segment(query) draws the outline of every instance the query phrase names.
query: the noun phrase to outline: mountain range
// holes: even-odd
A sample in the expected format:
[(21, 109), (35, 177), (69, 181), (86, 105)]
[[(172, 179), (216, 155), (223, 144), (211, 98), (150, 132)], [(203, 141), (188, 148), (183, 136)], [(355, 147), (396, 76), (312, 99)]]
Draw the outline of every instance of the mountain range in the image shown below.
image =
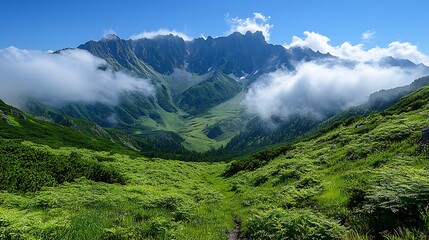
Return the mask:
[[(418, 78), (407, 85), (373, 92), (365, 101), (346, 108), (333, 104), (319, 110), (317, 115), (310, 111), (285, 116), (272, 114), (269, 119), (248, 110), (243, 104), (254, 85), (265, 84), (264, 79), (279, 71), (283, 74), (299, 72), (296, 62), (307, 63), (322, 62), (324, 67), (336, 71), (353, 68), (361, 64), (303, 48), (288, 49), (266, 43), (260, 32), (186, 41), (173, 35), (137, 40), (124, 40), (111, 34), (98, 41), (91, 41), (78, 47), (103, 59), (97, 70), (125, 72), (139, 81), (149, 81), (154, 89), (149, 94), (137, 90), (123, 91), (116, 103), (69, 101), (63, 104), (52, 104), (41, 98), (28, 98), (26, 104), (19, 109), (0, 100), (0, 239), (279, 239), (426, 239), (429, 234), (429, 171), (427, 166), (429, 149), (429, 76)], [(388, 57), (376, 62), (367, 61), (363, 64), (382, 66), (379, 70), (390, 69), (427, 73), (427, 67), (407, 60)], [(333, 91), (322, 93), (327, 98)], [(63, 54), (61, 49), (51, 54)]]
[[(254, 114), (248, 112), (242, 103), (249, 88), (262, 77), (278, 70), (294, 72), (296, 63), (311, 62), (328, 62), (345, 66), (353, 66), (356, 62), (340, 59), (328, 54), (313, 51), (309, 48), (294, 47), (288, 49), (282, 46), (267, 43), (261, 32), (243, 34), (236, 32), (228, 36), (200, 38), (188, 41), (171, 34), (148, 39), (124, 40), (113, 34), (107, 35), (98, 41), (90, 41), (76, 47), (105, 60), (108, 65), (99, 68), (125, 72), (130, 75), (149, 80), (155, 89), (154, 94), (148, 96), (137, 91), (122, 92), (118, 104), (95, 103), (91, 104), (72, 102), (59, 106), (51, 106), (38, 99), (27, 102), (23, 109), (30, 113), (48, 118), (57, 114), (91, 121), (103, 127), (120, 129), (131, 136), (144, 139), (150, 142), (163, 142), (162, 148), (155, 147), (163, 152), (182, 153), (190, 151), (202, 152), (223, 147), (229, 151), (247, 152), (295, 138), (309, 131), (323, 120), (344, 110), (333, 107), (324, 110), (322, 119), (311, 116), (293, 116), (286, 120), (273, 117), (270, 122), (278, 126), (274, 131), (267, 127), (267, 123)], [(377, 63), (383, 66), (406, 68), (412, 71), (417, 69), (429, 72), (428, 68), (422, 64), (417, 65), (408, 60), (388, 57)], [(142, 151), (150, 151), (154, 148), (143, 147)], [(53, 54), (60, 54), (62, 50), (58, 50)], [(390, 101), (386, 107), (394, 103)], [(406, 94), (401, 92), (398, 96)]]

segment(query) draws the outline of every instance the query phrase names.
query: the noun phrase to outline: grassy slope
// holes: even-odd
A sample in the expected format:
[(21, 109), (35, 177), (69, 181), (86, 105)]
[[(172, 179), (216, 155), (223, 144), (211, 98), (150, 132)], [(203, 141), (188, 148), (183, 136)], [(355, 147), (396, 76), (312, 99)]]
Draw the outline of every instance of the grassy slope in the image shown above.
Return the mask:
[[(425, 87), (404, 98), (397, 104), (384, 113), (346, 120), (334, 128), (310, 140), (298, 142), (268, 164), (253, 171), (242, 171), (228, 179), (240, 197), (241, 205), (246, 207), (239, 211), (245, 226), (250, 226), (264, 217), (264, 213), (278, 209), (309, 210), (340, 222), (349, 229), (348, 237), (352, 239), (365, 238), (365, 233), (380, 237), (379, 232), (384, 232), (385, 237), (396, 229), (396, 235), (402, 237), (414, 235), (417, 240), (428, 234), (428, 229), (423, 227), (427, 222), (427, 212), (420, 216), (420, 212), (425, 212), (428, 206), (429, 197), (426, 193), (429, 173), (427, 166), (428, 155), (426, 149), (420, 150), (419, 143), (423, 129), (429, 126), (429, 87)], [(267, 232), (276, 232), (277, 230), (269, 226), (258, 226)], [(247, 229), (247, 233), (255, 237), (259, 236), (255, 230)], [(248, 214), (250, 209), (258, 211), (253, 213)]]
[(228, 141), (237, 134), (241, 128), (233, 129), (227, 133), (222, 134), (219, 138), (212, 139), (207, 136), (206, 132), (208, 128), (214, 125), (225, 122), (232, 121), (235, 119), (239, 119), (240, 114), (243, 110), (241, 103), (243, 99), (243, 94), (240, 94), (230, 100), (221, 104), (209, 110), (208, 113), (202, 116), (197, 116), (187, 119), (184, 127), (179, 130), (181, 134), (186, 140), (184, 144), (187, 149), (201, 152), (209, 150), (212, 148), (218, 148), (227, 144)]
[[(113, 168), (127, 179), (127, 185), (112, 184), (90, 181), (83, 178), (54, 187), (45, 187), (34, 193), (0, 192), (0, 233), (3, 238), (20, 235), (26, 238), (47, 239), (103, 239), (107, 238), (120, 239), (226, 239), (228, 230), (233, 229), (233, 216), (243, 223), (244, 234), (255, 239), (283, 239), (293, 236), (303, 239), (337, 238), (368, 239), (366, 235), (394, 234), (394, 228), (398, 237), (413, 236), (417, 239), (423, 239), (428, 232), (425, 225), (429, 216), (427, 211), (429, 195), (429, 171), (427, 167), (427, 150), (418, 148), (422, 130), (429, 125), (429, 88), (426, 87), (405, 98), (385, 113), (345, 120), (313, 138), (296, 143), (282, 150), (282, 154), (263, 165), (258, 165), (250, 170), (242, 170), (230, 177), (221, 177), (228, 164), (222, 163), (190, 163), (141, 157), (132, 159), (125, 155), (74, 148), (53, 149), (27, 142), (22, 144), (32, 147), (45, 149), (53, 154), (68, 155), (75, 151), (84, 159), (110, 159), (102, 164)], [(248, 162), (244, 162), (243, 169)]]
[(71, 152), (76, 152), (84, 158), (94, 158), (107, 157), (115, 160), (102, 163), (112, 167), (124, 175), (127, 180), (126, 185), (100, 183), (91, 181), (81, 178), (71, 183), (66, 183), (58, 187), (46, 187), (35, 193), (20, 194), (4, 192), (0, 193), (1, 202), (0, 207), (0, 237), (21, 235), (25, 238), (31, 238), (44, 239), (48, 238), (61, 239), (104, 239), (110, 237), (116, 239), (124, 238), (129, 239), (154, 238), (159, 239), (220, 239), (225, 236), (225, 232), (233, 226), (231, 215), (235, 203), (230, 201), (232, 193), (227, 192), (227, 185), (221, 181), (220, 172), (226, 166), (220, 163), (216, 164), (202, 163), (186, 163), (170, 160), (141, 158), (131, 159), (128, 156), (73, 148), (63, 148), (56, 150), (26, 142), (27, 146), (47, 149), (53, 154), (60, 154), (67, 155)]
[[(98, 129), (96, 125), (87, 121), (81, 120), (72, 120), (74, 125), (70, 127), (60, 125), (37, 119), (30, 115), (25, 114), (13, 107), (7, 105), (0, 100), (0, 108), (6, 115), (9, 121), (13, 124), (9, 125), (4, 121), (0, 119), (0, 137), (11, 139), (21, 139), (30, 141), (55, 147), (70, 146), (79, 147), (83, 147), (95, 150), (106, 150), (134, 155), (137, 153), (137, 152), (128, 147), (125, 138), (120, 140), (121, 134), (116, 134), (113, 129), (111, 135), (103, 129)], [(12, 114), (10, 110), (14, 111), (26, 117), (26, 120), (16, 114)], [(124, 147), (114, 142), (124, 142)], [(77, 128), (78, 130), (70, 128), (72, 127)]]
[[(17, 187), (3, 186), (0, 189), (9, 189), (10, 192), (4, 190), (0, 192), (0, 239), (34, 238), (39, 239), (53, 239), (158, 238), (169, 239), (173, 237), (188, 239), (188, 235), (195, 239), (218, 239), (223, 237), (227, 229), (232, 228), (233, 223), (231, 215), (234, 203), (228, 202), (229, 196), (225, 183), (221, 182), (221, 171), (225, 168), (225, 164), (185, 163), (171, 160), (151, 159), (142, 157), (132, 158), (128, 156), (137, 156), (134, 151), (121, 147), (103, 138), (96, 138), (67, 127), (39, 120), (27, 115), (25, 120), (9, 112), (9, 109), (18, 110), (1, 103), (1, 110), (6, 114), (10, 125), (0, 118), (0, 144), (2, 148), (0, 175), (0, 184), (16, 183)], [(57, 178), (67, 166), (62, 163), (50, 166), (55, 159), (64, 159), (64, 164), (75, 155), (79, 157), (78, 166), (87, 172), (96, 169), (122, 175), (126, 180), (126, 185), (104, 183), (87, 180), (88, 178), (101, 179), (90, 172), (71, 173), (76, 176), (85, 176), (71, 181), (68, 177), (64, 184), (56, 183), (52, 177)], [(37, 175), (38, 168), (45, 166), (48, 159), (51, 163), (46, 164), (52, 168), (40, 177), (34, 178), (28, 173)], [(25, 139), (21, 147), (10, 147), (8, 139)], [(21, 165), (13, 164), (14, 158), (20, 152)], [(23, 189), (32, 189), (37, 191), (24, 193)], [(21, 179), (25, 179), (25, 185), (19, 184)], [(18, 193), (12, 189), (21, 189)]]
[(184, 110), (194, 115), (203, 113), (207, 110), (214, 107), (219, 104), (228, 100), (232, 98), (242, 91), (242, 87), (240, 83), (235, 79), (227, 75), (220, 73), (214, 73), (214, 75), (208, 79), (197, 84), (192, 86), (184, 91), (178, 99), (178, 105)]

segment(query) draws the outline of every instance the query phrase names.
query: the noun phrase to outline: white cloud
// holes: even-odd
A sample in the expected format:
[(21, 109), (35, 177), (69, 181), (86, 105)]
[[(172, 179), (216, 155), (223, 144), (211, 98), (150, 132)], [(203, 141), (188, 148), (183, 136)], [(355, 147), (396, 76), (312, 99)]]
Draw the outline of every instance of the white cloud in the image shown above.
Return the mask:
[(365, 32), (363, 32), (361, 38), (362, 36), (362, 40), (367, 41), (368, 41), (375, 37), (376, 32), (373, 30), (369, 30)]
[(239, 32), (243, 34), (244, 34), (248, 31), (252, 32), (261, 31), (267, 41), (271, 40), (270, 39), (270, 31), (273, 26), (274, 25), (269, 24), (270, 16), (266, 17), (260, 13), (254, 13), (254, 16), (251, 18), (242, 19), (237, 17), (231, 19), (228, 15), (226, 19), (226, 20), (229, 25), (230, 25), (230, 29), (228, 33)]
[(117, 36), (116, 32), (112, 29), (107, 29), (109, 30), (105, 30), (103, 34), (103, 39), (111, 39), (115, 36)]
[(301, 38), (297, 36), (293, 36), (292, 41), (292, 43), (288, 44), (285, 45), (286, 48), (297, 47), (307, 47), (312, 49), (315, 51), (319, 51), (323, 53), (332, 52), (335, 48), (330, 45), (329, 43), (330, 39), (326, 36), (313, 32), (306, 31), (304, 32), (305, 38)]
[(349, 107), (358, 105), (366, 102), (370, 94), (381, 89), (386, 89), (408, 84), (413, 80), (424, 74), (414, 71), (409, 71), (396, 67), (382, 67), (377, 65), (371, 64), (360, 63), (353, 67), (347, 67), (330, 63), (323, 63), (307, 62), (298, 64), (294, 73), (288, 72), (283, 70), (279, 70), (263, 77), (250, 87), (244, 102), (249, 112), (258, 114), (263, 120), (268, 120), (275, 116), (282, 118), (286, 118), (292, 115), (306, 115), (310, 114), (313, 116), (323, 118), (327, 115), (336, 113)]
[(354, 45), (349, 42), (345, 42), (338, 46), (334, 46), (330, 44), (330, 40), (328, 37), (318, 33), (306, 31), (304, 32), (305, 38), (294, 36), (291, 43), (284, 45), (286, 48), (295, 47), (309, 47), (315, 51), (319, 51), (323, 53), (329, 53), (340, 58), (361, 62), (372, 61), (378, 61), (381, 59), (389, 56), (400, 59), (407, 59), (415, 63), (422, 63), (429, 66), (429, 57), (418, 50), (418, 47), (408, 42), (400, 42), (396, 41), (391, 43), (386, 47), (376, 47), (366, 50), (364, 44), (358, 44)]
[(192, 38), (181, 32), (179, 32), (175, 30), (163, 29), (162, 28), (156, 31), (149, 31), (151, 32), (145, 31), (141, 33), (137, 34), (131, 36), (130, 39), (135, 40), (143, 38), (147, 38), (149, 39), (154, 38), (161, 35), (167, 35), (171, 34), (180, 37), (186, 41), (191, 41), (192, 39)]
[(23, 50), (14, 47), (10, 47), (5, 49), (0, 49), (0, 98), (11, 105), (20, 106), (24, 103), (23, 100), (28, 97), (36, 98), (46, 103), (57, 105), (69, 102), (76, 102), (93, 103), (97, 102), (109, 104), (116, 104), (121, 93), (125, 91), (140, 91), (146, 94), (151, 94), (153, 91), (153, 87), (147, 80), (135, 78), (121, 72), (115, 72), (109, 68), (101, 70), (108, 66), (107, 62), (90, 54), (86, 51), (82, 50), (66, 50), (62, 51), (58, 54), (52, 54), (47, 52)]

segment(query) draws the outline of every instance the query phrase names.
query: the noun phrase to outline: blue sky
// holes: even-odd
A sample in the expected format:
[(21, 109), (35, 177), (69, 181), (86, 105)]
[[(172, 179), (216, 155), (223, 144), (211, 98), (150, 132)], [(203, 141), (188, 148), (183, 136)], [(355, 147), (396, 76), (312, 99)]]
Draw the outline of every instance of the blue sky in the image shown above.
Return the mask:
[[(0, 5), (0, 49), (12, 46), (26, 49), (53, 50), (76, 46), (87, 41), (100, 39), (104, 33), (112, 30), (123, 39), (144, 31), (155, 31), (161, 28), (176, 30), (192, 37), (205, 36), (219, 36), (227, 34), (231, 27), (227, 20), (237, 17), (241, 19), (254, 17), (253, 13), (257, 12), (271, 18), (266, 23), (273, 25), (269, 42), (279, 44), (290, 43), (293, 36), (303, 37), (303, 31), (312, 31), (329, 37), (332, 45), (339, 45), (346, 41), (356, 44), (364, 43), (366, 48), (377, 46), (384, 47), (394, 41), (409, 42), (418, 47), (426, 56), (429, 52), (429, 41), (428, 20), (429, 0), (396, 0), (346, 1), (334, 0), (330, 1), (312, 0), (290, 1), (280, 0), (249, 0), (191, 1), (187, 0), (175, 1), (158, 0), (154, 1), (128, 1), (122, 0), (100, 1), (76, 0), (70, 1), (48, 0), (1, 0)], [(366, 40), (362, 39), (362, 32), (374, 31), (372, 38)]]

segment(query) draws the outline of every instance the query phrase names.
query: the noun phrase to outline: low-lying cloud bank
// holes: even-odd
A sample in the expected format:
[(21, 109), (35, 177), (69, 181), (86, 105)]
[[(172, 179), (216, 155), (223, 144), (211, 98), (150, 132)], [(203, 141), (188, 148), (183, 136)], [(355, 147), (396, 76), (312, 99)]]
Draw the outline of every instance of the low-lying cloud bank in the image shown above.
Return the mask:
[(109, 68), (107, 62), (94, 56), (86, 51), (77, 49), (71, 50), (64, 50), (57, 54), (53, 54), (45, 52), (24, 50), (13, 47), (0, 50), (0, 98), (6, 102), (15, 106), (21, 106), (28, 97), (38, 99), (48, 104), (59, 105), (70, 102), (95, 103), (116, 104), (121, 93), (125, 91), (139, 91), (150, 95), (153, 91), (153, 86), (146, 80), (133, 77), (121, 72), (115, 72)]
[[(403, 68), (382, 64), (383, 60), (388, 57), (399, 59), (407, 59), (417, 64), (421, 63), (429, 65), (429, 57), (418, 50), (417, 46), (407, 42), (392, 42), (386, 47), (377, 47), (366, 49), (364, 44), (353, 45), (347, 41), (338, 46), (331, 45), (328, 37), (318, 33), (306, 31), (303, 38), (294, 36), (290, 44), (284, 44), (284, 48), (299, 47), (307, 47), (322, 53), (328, 53), (339, 58), (339, 62), (334, 59), (323, 62), (311, 62), (297, 63), (295, 72), (280, 70), (263, 76), (250, 87), (244, 102), (250, 112), (258, 114), (263, 120), (269, 120), (274, 117), (287, 118), (292, 115), (311, 115), (319, 118), (323, 118), (352, 106), (356, 106), (366, 102), (370, 94), (382, 89), (388, 89), (409, 84), (414, 80), (428, 74), (428, 70), (421, 66), (414, 68)], [(369, 40), (376, 35), (375, 30), (370, 30), (362, 34), (362, 40)], [(346, 60), (346, 66), (342, 60)]]
[(329, 63), (325, 63), (307, 62), (298, 64), (294, 73), (280, 70), (262, 77), (254, 84), (250, 88), (247, 94), (244, 102), (250, 112), (258, 114), (263, 120), (269, 120), (273, 117), (279, 117), (285, 119), (292, 115), (298, 114), (303, 115), (311, 115), (319, 118), (323, 118), (330, 114), (336, 113), (349, 107), (365, 103), (371, 93), (375, 92), (381, 89), (387, 89), (408, 84), (424, 74), (420, 71), (402, 69), (398, 67), (385, 67), (374, 64), (359, 63), (352, 67)]
[[(400, 42), (396, 41), (392, 42), (386, 47), (376, 47), (366, 50), (364, 44), (358, 44), (354, 45), (349, 42), (345, 42), (338, 46), (334, 46), (330, 44), (330, 39), (326, 36), (315, 32), (305, 31), (304, 33), (305, 37), (301, 38), (296, 36), (292, 37), (292, 43), (283, 45), (287, 48), (294, 47), (309, 47), (315, 51), (319, 51), (322, 53), (329, 53), (340, 58), (350, 60), (361, 62), (370, 61), (378, 61), (383, 58), (388, 57), (392, 57), (400, 59), (407, 59), (417, 64), (422, 63), (429, 66), (429, 57), (418, 50), (418, 47), (408, 42)], [(376, 32), (366, 32), (363, 37), (371, 38)]]

